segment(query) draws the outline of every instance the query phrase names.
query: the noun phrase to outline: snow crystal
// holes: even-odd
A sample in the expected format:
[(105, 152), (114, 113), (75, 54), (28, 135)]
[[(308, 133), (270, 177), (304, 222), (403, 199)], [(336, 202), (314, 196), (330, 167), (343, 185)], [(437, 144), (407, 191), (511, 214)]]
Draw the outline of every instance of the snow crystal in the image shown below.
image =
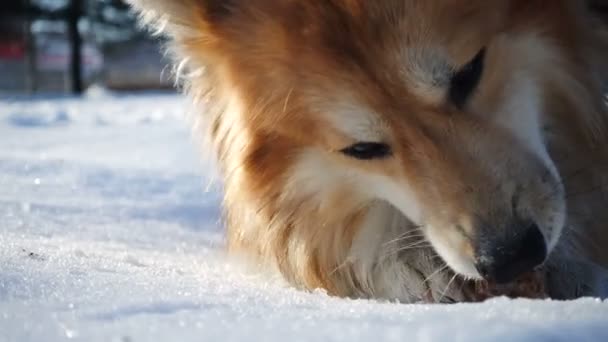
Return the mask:
[(482, 304), (432, 305), (413, 305), (333, 298), (320, 291), (309, 293), (296, 290), (267, 275), (253, 273), (225, 255), (218, 206), (220, 195), (215, 191), (203, 191), (212, 173), (209, 166), (201, 162), (187, 126), (180, 118), (185, 110), (184, 99), (175, 95), (115, 96), (103, 93), (81, 100), (71, 98), (0, 100), (0, 306), (0, 341), (59, 341), (63, 340), (96, 341), (240, 341), (244, 340), (291, 341), (354, 341), (361, 340), (418, 341), (608, 341), (608, 303), (589, 298), (568, 302), (495, 299)]

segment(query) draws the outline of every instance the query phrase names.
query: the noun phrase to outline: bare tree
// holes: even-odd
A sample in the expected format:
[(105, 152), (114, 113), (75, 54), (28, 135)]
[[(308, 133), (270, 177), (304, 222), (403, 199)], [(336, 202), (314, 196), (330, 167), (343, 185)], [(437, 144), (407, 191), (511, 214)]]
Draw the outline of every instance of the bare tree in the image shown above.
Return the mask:
[[(26, 61), (25, 76), (26, 89), (30, 94), (35, 92), (37, 88), (37, 53), (35, 41), (32, 33), (31, 26), (33, 17), (29, 10), (25, 15), (25, 19), (23, 23), (23, 28), (26, 52), (25, 57)], [(24, 10), (31, 8), (30, 0), (22, 0)]]
[(70, 44), (70, 82), (71, 91), (76, 94), (81, 94), (83, 91), (82, 68), (82, 38), (79, 31), (78, 24), (83, 13), (81, 0), (70, 0), (69, 6), (67, 12), (67, 18), (68, 37)]

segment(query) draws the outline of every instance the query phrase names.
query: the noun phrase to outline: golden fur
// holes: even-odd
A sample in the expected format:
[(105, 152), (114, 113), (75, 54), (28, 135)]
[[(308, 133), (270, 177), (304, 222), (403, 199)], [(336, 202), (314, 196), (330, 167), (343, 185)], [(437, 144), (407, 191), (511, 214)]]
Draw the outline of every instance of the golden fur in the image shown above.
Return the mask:
[[(601, 89), (604, 50), (581, 1), (556, 0), (434, 1), (396, 0), (369, 1), (361, 0), (130, 0), (141, 11), (143, 22), (168, 33), (172, 37), (171, 49), (183, 63), (185, 86), (202, 111), (195, 119), (219, 161), (225, 193), (223, 202), (230, 251), (254, 255), (261, 264), (276, 267), (291, 284), (306, 289), (322, 288), (337, 296), (387, 298), (413, 301), (425, 298), (465, 300), (449, 286), (453, 277), (426, 239), (432, 236), (452, 236), (456, 225), (464, 235), (476, 233), (475, 215), (479, 214), (500, 230), (515, 189), (526, 188), (522, 201), (543, 223), (558, 220), (562, 196), (567, 210), (563, 233), (546, 232), (547, 236), (561, 236), (548, 264), (557, 285), (552, 293), (559, 298), (584, 294), (601, 295), (602, 267), (608, 267), (607, 195), (604, 191), (608, 119)], [(464, 66), (482, 47), (486, 47), (485, 71), (475, 93), (464, 110), (445, 102), (444, 60), (455, 67)], [(509, 94), (526, 91), (528, 84), (541, 113), (542, 148), (549, 152), (546, 164), (540, 151), (537, 156), (517, 134), (515, 119), (502, 125), (501, 113), (527, 109)], [(357, 141), (351, 133), (360, 129), (365, 133), (392, 143), (394, 158), (365, 162), (346, 158), (337, 151)], [(409, 213), (390, 197), (372, 196), (361, 183), (388, 184), (386, 193), (397, 187), (414, 196), (417, 209)], [(473, 246), (456, 236), (448, 242), (460, 259), (472, 257)], [(550, 173), (553, 164), (557, 173), (552, 181), (538, 181), (536, 176)]]

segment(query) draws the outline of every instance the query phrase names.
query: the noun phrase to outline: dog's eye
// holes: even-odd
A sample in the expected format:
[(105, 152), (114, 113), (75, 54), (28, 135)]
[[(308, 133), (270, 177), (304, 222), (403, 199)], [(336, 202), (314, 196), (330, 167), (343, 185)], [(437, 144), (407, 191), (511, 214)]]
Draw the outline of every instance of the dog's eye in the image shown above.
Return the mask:
[(469, 63), (453, 74), (450, 82), (449, 95), (449, 99), (457, 108), (463, 108), (480, 81), (484, 66), (485, 49), (482, 49)]
[(372, 142), (359, 142), (343, 149), (340, 152), (350, 157), (362, 160), (367, 160), (384, 158), (388, 157), (392, 154), (390, 146), (384, 143)]

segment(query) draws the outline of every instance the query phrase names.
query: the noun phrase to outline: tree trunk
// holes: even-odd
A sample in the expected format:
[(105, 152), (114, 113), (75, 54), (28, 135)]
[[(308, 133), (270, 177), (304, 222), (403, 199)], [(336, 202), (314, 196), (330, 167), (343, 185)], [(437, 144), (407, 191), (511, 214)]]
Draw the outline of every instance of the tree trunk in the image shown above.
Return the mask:
[(75, 94), (80, 94), (83, 92), (82, 69), (82, 38), (78, 29), (78, 23), (81, 16), (82, 10), (81, 0), (70, 0), (67, 20), (68, 32), (68, 36), (70, 43), (71, 52), (70, 65), (70, 90)]
[[(31, 94), (35, 92), (37, 88), (37, 51), (34, 37), (31, 30), (31, 25), (33, 17), (31, 13), (26, 13), (23, 26), (25, 50), (26, 65), (25, 72), (25, 87), (27, 92)], [(30, 0), (22, 0), (25, 9), (30, 9)]]

